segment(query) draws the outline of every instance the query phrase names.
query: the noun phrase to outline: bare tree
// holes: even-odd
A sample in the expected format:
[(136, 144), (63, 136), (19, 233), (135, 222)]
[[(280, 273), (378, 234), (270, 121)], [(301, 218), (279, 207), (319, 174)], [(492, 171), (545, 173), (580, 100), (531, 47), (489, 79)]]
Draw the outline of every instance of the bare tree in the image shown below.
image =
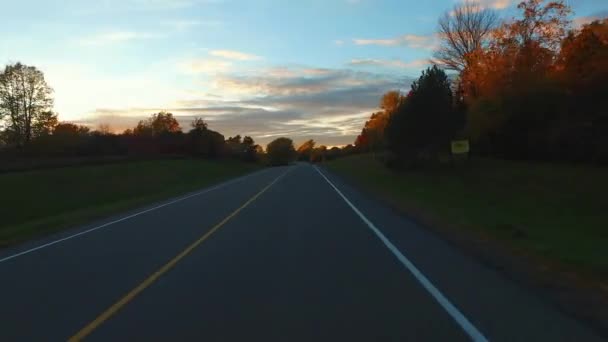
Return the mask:
[(487, 44), (490, 33), (496, 28), (499, 23), (498, 17), (495, 11), (482, 6), (477, 2), (467, 1), (462, 4), (455, 6), (452, 11), (446, 12), (439, 20), (439, 34), (441, 42), (440, 46), (434, 55), (436, 63), (452, 70), (461, 71), (467, 66), (467, 56)]
[(19, 63), (12, 65), (7, 65), (4, 71), (0, 73), (0, 120), (8, 118), (6, 123), (9, 140), (19, 146), (27, 144), (36, 134), (49, 131), (52, 125), (56, 123), (56, 116), (52, 112), (53, 100), (51, 96), (52, 90), (45, 81), (43, 73), (34, 67)]

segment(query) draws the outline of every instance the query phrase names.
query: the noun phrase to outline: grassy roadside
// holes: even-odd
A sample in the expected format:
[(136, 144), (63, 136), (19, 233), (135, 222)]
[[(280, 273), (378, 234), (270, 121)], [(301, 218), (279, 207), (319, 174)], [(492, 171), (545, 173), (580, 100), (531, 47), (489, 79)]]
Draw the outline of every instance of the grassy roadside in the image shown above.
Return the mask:
[(445, 167), (413, 171), (392, 171), (366, 154), (332, 161), (326, 165), (329, 169), (354, 181), (366, 189), (385, 197), (392, 203), (406, 210), (413, 208), (420, 209), (455, 227), (493, 238), (511, 247), (571, 266), (586, 273), (590, 272), (605, 279), (608, 275), (608, 214), (606, 196), (608, 192), (608, 169), (592, 167), (504, 161), (498, 160), (473, 160), (467, 165)]
[(52, 169), (13, 173), (0, 174), (1, 203), (0, 208), (0, 247), (18, 243), (37, 236), (46, 234), (125, 210), (207, 186), (258, 169), (258, 165), (229, 161), (183, 160), (163, 160)]

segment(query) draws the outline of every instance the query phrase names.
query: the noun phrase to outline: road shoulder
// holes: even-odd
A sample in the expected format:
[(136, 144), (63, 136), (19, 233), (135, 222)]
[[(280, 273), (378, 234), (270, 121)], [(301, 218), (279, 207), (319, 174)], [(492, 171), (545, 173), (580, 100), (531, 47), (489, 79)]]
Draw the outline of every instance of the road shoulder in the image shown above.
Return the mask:
[(593, 280), (583, 279), (576, 274), (564, 267), (530, 254), (525, 254), (520, 251), (515, 251), (496, 239), (469, 231), (463, 230), (433, 214), (409, 203), (394, 199), (381, 191), (371, 188), (347, 175), (338, 174), (334, 171), (326, 167), (321, 167), (324, 172), (338, 179), (365, 195), (370, 197), (399, 214), (415, 222), (449, 244), (453, 246), (463, 254), (475, 259), (486, 267), (495, 270), (505, 277), (524, 287), (543, 301), (595, 330), (601, 337), (608, 338), (608, 289), (601, 288), (602, 284)]

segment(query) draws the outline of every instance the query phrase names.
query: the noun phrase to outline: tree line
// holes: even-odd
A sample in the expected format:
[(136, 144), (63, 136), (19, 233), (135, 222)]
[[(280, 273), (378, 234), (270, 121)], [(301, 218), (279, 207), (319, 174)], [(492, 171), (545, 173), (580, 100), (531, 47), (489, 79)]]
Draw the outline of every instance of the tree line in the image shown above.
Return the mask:
[(438, 158), (449, 153), (451, 139), (470, 139), (473, 154), (512, 159), (599, 163), (608, 163), (608, 81), (608, 19), (595, 21), (576, 29), (572, 28), (570, 19), (571, 9), (561, 1), (526, 0), (519, 4), (520, 16), (509, 20), (501, 21), (494, 10), (480, 7), (477, 2), (467, 2), (446, 13), (439, 21), (439, 35), (442, 44), (435, 54), (434, 65), (423, 72), (407, 94), (391, 91), (385, 94), (380, 101), (381, 110), (370, 117), (355, 142), (356, 152), (376, 152), (389, 150), (399, 162)]
[(118, 134), (111, 132), (109, 125), (101, 125), (93, 131), (87, 126), (66, 122), (59, 122), (57, 114), (53, 112), (53, 104), (52, 89), (47, 83), (42, 72), (33, 66), (16, 63), (5, 67), (4, 71), (0, 73), (0, 155), (4, 157), (69, 157), (182, 155), (206, 158), (218, 158), (229, 157), (252, 163), (263, 158), (263, 148), (256, 144), (251, 137), (238, 135), (227, 139), (220, 133), (209, 129), (207, 122), (200, 118), (196, 118), (191, 122), (190, 129), (185, 132), (173, 114), (166, 112), (153, 113), (148, 119), (142, 120), (133, 128)]

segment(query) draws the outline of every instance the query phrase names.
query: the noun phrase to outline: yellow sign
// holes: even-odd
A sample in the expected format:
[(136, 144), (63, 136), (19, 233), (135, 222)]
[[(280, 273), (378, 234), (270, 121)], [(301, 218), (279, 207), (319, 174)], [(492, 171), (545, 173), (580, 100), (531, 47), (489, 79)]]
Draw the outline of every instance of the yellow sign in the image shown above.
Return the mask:
[(451, 142), (451, 148), (452, 154), (465, 154), (469, 153), (470, 148), (469, 141), (467, 140), (457, 140)]

